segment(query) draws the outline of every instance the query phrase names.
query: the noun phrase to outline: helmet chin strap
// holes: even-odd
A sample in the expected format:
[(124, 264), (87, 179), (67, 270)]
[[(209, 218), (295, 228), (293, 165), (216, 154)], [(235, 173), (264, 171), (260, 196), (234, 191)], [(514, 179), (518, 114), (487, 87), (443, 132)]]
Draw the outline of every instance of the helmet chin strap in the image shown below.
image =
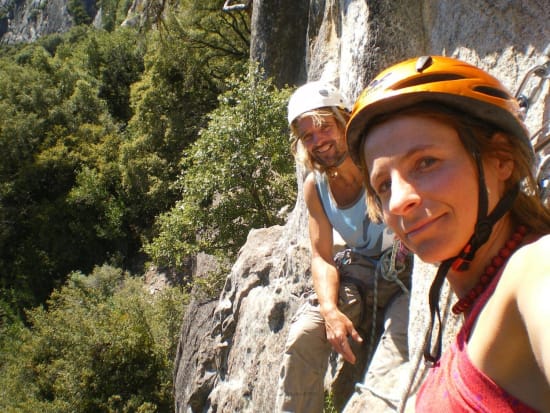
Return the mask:
[[(487, 215), (488, 205), (488, 196), (480, 154), (475, 150), (473, 154), (479, 173), (479, 188), (478, 215), (473, 234), (467, 244), (458, 255), (445, 260), (440, 265), (429, 291), (429, 302), (431, 318), (429, 328), (427, 332), (424, 348), (424, 357), (426, 364), (432, 366), (440, 359), (442, 348), (442, 325), (439, 304), (440, 292), (444, 281), (449, 269), (459, 272), (466, 271), (469, 267), (474, 258), (476, 252), (488, 239), (496, 222), (503, 217), (505, 213), (511, 209), (513, 203), (519, 192), (519, 183), (504, 194), (491, 213)], [(432, 353), (432, 338), (436, 315), (438, 323), (437, 339)]]

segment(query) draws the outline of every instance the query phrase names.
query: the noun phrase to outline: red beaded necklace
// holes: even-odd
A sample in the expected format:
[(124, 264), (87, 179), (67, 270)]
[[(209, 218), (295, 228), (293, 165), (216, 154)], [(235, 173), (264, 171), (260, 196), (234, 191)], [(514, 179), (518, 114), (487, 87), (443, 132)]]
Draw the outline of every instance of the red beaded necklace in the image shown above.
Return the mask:
[(497, 255), (493, 257), (490, 264), (486, 267), (484, 272), (481, 276), (478, 283), (463, 297), (452, 307), (452, 312), (457, 315), (468, 310), (479, 296), (484, 292), (494, 277), (499, 271), (509, 257), (522, 242), (527, 230), (526, 226), (519, 226), (511, 237), (499, 251)]

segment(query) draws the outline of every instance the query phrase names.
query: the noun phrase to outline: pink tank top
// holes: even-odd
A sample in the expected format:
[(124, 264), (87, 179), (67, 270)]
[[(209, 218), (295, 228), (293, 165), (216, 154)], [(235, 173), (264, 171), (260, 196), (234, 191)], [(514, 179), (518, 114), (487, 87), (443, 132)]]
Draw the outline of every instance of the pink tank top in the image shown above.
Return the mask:
[(436, 364), (429, 372), (425, 381), (418, 392), (416, 404), (416, 413), (473, 413), (535, 413), (538, 412), (508, 393), (475, 366), (471, 362), (467, 354), (467, 341), (474, 323), (485, 304), (494, 291), (503, 270), (494, 278), (488, 288), (479, 298), (458, 334), (455, 341)]

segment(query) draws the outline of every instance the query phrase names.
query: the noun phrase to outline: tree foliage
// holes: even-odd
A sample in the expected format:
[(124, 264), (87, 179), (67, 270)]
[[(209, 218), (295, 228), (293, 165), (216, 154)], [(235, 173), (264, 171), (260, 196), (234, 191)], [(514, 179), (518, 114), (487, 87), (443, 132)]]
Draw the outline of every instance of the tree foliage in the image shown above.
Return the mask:
[[(227, 15), (216, 1), (185, 0), (180, 3), (162, 2), (164, 15), (168, 16), (159, 31), (143, 32), (130, 28), (114, 29), (113, 22), (118, 21), (128, 5), (126, 1), (105, 0), (99, 3), (108, 17), (111, 33), (79, 25), (67, 33), (48, 36), (32, 44), (1, 48), (0, 57), (0, 144), (4, 156), (0, 169), (0, 298), (20, 309), (43, 302), (54, 287), (60, 285), (72, 270), (90, 271), (94, 266), (107, 262), (133, 269), (144, 261), (141, 242), (150, 237), (155, 217), (171, 209), (181, 195), (176, 183), (181, 173), (180, 158), (207, 124), (206, 115), (217, 106), (217, 96), (226, 89), (225, 79), (246, 70), (249, 37), (248, 16), (241, 13)], [(170, 10), (163, 8), (169, 4), (175, 6)]]
[[(158, 31), (147, 32), (118, 27), (131, 3), (125, 0), (102, 0), (93, 6), (103, 8), (103, 31), (81, 25), (68, 32), (44, 37), (34, 43), (0, 47), (0, 145), (3, 155), (0, 170), (0, 410), (8, 412), (30, 411), (57, 412), (159, 412), (172, 410), (172, 363), (186, 295), (173, 287), (154, 297), (145, 292), (142, 280), (128, 275), (123, 269), (141, 270), (147, 251), (155, 261), (176, 267), (197, 250), (231, 257), (241, 245), (250, 229), (283, 222), (276, 212), (294, 198), (293, 163), (288, 152), (284, 114), (288, 91), (278, 90), (254, 71), (241, 81), (236, 80), (248, 71), (249, 17), (246, 13), (222, 13), (219, 1), (150, 2), (165, 19), (157, 22)], [(92, 14), (80, 0), (73, 0), (68, 7), (77, 23), (89, 23)], [(197, 282), (195, 290), (209, 296), (217, 293), (219, 278), (214, 275)]]
[[(117, 191), (119, 179), (117, 154), (122, 141), (117, 110), (127, 113), (129, 84), (139, 76), (143, 52), (136, 44), (137, 34), (122, 30), (106, 39), (107, 34), (78, 28), (49, 45), (49, 51), (39, 43), (20, 48), (13, 56), (2, 58), (0, 77), (0, 147), (5, 154), (0, 169), (0, 217), (2, 224), (0, 235), (0, 264), (3, 269), (0, 280), (5, 298), (20, 308), (43, 301), (54, 287), (73, 269), (89, 270), (129, 244), (128, 225), (122, 218), (126, 208)], [(115, 81), (107, 77), (106, 73), (125, 73)]]
[(244, 242), (249, 230), (282, 223), (284, 218), (277, 214), (281, 208), (290, 206), (295, 196), (294, 164), (288, 148), (287, 125), (285, 116), (289, 90), (278, 90), (269, 79), (264, 79), (259, 71), (252, 69), (244, 78), (230, 80), (231, 89), (219, 97), (220, 106), (210, 114), (208, 126), (200, 132), (198, 139), (186, 152), (181, 164), (182, 174), (178, 184), (181, 189), (181, 199), (171, 211), (160, 216), (157, 221), (158, 234), (153, 241), (146, 246), (146, 251), (160, 264), (178, 267), (186, 255), (201, 251), (222, 256), (233, 256)]
[[(278, 211), (294, 202), (294, 167), (288, 149), (285, 113), (288, 90), (277, 90), (260, 72), (248, 69), (249, 17), (245, 12), (225, 14), (216, 0), (185, 0), (178, 2), (151, 2), (158, 30), (150, 32), (118, 27), (131, 3), (125, 0), (102, 0), (91, 7), (102, 7), (104, 31), (81, 25), (66, 33), (43, 37), (34, 43), (0, 47), (0, 184), (0, 410), (8, 412), (32, 411), (57, 412), (160, 412), (173, 410), (171, 375), (176, 339), (186, 296), (175, 288), (155, 297), (144, 292), (142, 282), (121, 269), (141, 270), (146, 259), (176, 268), (198, 250), (231, 258), (244, 242), (249, 230), (284, 222)], [(196, 282), (195, 290), (208, 296), (217, 294), (220, 278), (215, 274)], [(69, 6), (77, 23), (88, 23), (92, 14), (80, 0), (73, 0)]]
[(173, 410), (172, 387), (172, 366), (182, 314), (187, 298), (178, 288), (170, 288), (154, 295), (147, 293), (143, 281), (112, 267), (104, 266), (95, 269), (92, 274), (73, 273), (63, 287), (55, 291), (47, 302), (48, 308), (37, 307), (29, 313), (30, 329), (12, 323), (9, 330), (4, 329), (0, 343), (1, 354), (0, 363), (0, 409), (4, 412), (16, 411), (67, 412), (169, 412)]
[(145, 226), (151, 225), (155, 215), (165, 211), (174, 205), (178, 195), (173, 186), (179, 174), (178, 164), (184, 149), (194, 141), (201, 126), (205, 124), (204, 115), (214, 108), (218, 91), (209, 83), (205, 74), (200, 68), (196, 68), (186, 51), (185, 47), (176, 48), (160, 42), (150, 49), (145, 61), (146, 71), (140, 80), (132, 85), (131, 101), (133, 116), (129, 121), (126, 133), (127, 138), (119, 150), (119, 163), (121, 167), (121, 186), (133, 208), (136, 217), (146, 218)]
[(226, 79), (232, 75), (241, 75), (246, 72), (250, 46), (250, 31), (249, 16), (245, 11), (228, 13), (221, 11), (222, 2), (216, 0), (182, 0), (176, 12), (170, 15), (161, 33), (165, 42), (179, 41), (186, 44), (188, 52), (198, 64), (208, 75), (209, 81), (216, 82), (223, 90)]

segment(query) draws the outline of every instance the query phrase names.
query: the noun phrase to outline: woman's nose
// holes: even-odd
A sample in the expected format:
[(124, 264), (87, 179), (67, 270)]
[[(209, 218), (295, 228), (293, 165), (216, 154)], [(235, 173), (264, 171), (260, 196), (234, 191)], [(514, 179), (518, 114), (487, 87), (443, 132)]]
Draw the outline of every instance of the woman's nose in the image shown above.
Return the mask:
[(395, 215), (405, 215), (410, 210), (420, 203), (420, 197), (414, 186), (409, 182), (401, 177), (400, 175), (396, 174), (397, 175), (392, 177), (391, 186), (391, 195), (389, 205), (389, 211)]

